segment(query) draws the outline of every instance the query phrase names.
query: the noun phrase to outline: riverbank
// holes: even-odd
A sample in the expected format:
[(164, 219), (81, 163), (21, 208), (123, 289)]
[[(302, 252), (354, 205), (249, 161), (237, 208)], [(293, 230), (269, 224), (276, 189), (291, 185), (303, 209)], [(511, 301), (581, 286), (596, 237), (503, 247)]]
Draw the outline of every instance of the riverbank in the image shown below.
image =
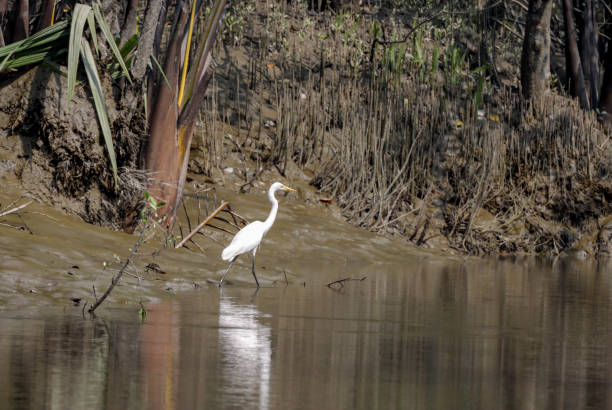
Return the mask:
[[(469, 255), (571, 254), (582, 258), (612, 254), (612, 147), (609, 133), (598, 125), (595, 113), (585, 113), (571, 100), (553, 92), (537, 107), (524, 107), (517, 97), (519, 41), (507, 32), (495, 39), (501, 52), (488, 62), (479, 50), (485, 44), (469, 19), (462, 22), (441, 15), (429, 21), (415, 13), (365, 6), (321, 13), (311, 12), (302, 4), (251, 2), (233, 6), (229, 13), (234, 26), (226, 26), (216, 52), (215, 73), (192, 145), (188, 182), (197, 180), (201, 191), (225, 187), (233, 192), (249, 194), (279, 178), (298, 187), (306, 204), (342, 217), (355, 226), (429, 249)], [(95, 130), (94, 108), (83, 91), (78, 89), (70, 116), (61, 111), (66, 79), (41, 67), (3, 84), (0, 115), (0, 172), (17, 176), (23, 193), (91, 223), (115, 229), (132, 229), (146, 186), (138, 158), (146, 137), (141, 118), (110, 97), (109, 115), (117, 141), (120, 188), (114, 188), (105, 150)]]
[[(0, 272), (3, 284), (0, 294), (0, 310), (39, 310), (44, 307), (62, 307), (79, 314), (88, 307), (103, 293), (134, 247), (139, 237), (85, 223), (75, 216), (68, 216), (52, 207), (22, 198), (18, 180), (0, 176), (3, 189), (0, 193), (0, 210), (17, 200), (16, 205), (27, 204), (21, 215), (13, 214), (0, 218)], [(421, 250), (408, 244), (358, 229), (347, 224), (324, 208), (310, 205), (303, 194), (304, 188), (297, 184), (299, 194), (279, 195), (280, 209), (276, 223), (267, 236), (257, 256), (257, 273), (262, 287), (325, 287), (326, 283), (368, 271), (373, 275), (379, 273), (381, 263), (394, 263), (399, 267), (403, 258), (446, 258), (442, 253)], [(194, 240), (181, 249), (165, 247), (159, 230), (151, 230), (117, 286), (103, 307), (126, 305), (132, 309), (172, 298), (176, 294), (189, 294), (208, 287), (214, 288), (228, 264), (221, 260), (221, 251), (231, 240), (231, 234), (207, 226)], [(246, 196), (233, 191), (237, 188), (227, 177), (224, 187), (218, 186), (214, 193), (219, 200), (229, 201), (234, 212), (252, 221), (264, 219), (269, 211), (269, 204), (265, 194), (267, 186), (257, 183)], [(225, 282), (225, 287), (243, 287), (255, 289), (249, 257), (244, 256), (235, 263)], [(205, 201), (199, 208), (196, 200), (185, 202), (192, 226), (205, 215)], [(188, 192), (193, 193), (193, 186), (206, 183), (201, 176), (193, 175)], [(182, 211), (178, 219), (185, 230), (188, 226), (187, 219)], [(233, 231), (232, 226), (215, 221), (215, 225)]]

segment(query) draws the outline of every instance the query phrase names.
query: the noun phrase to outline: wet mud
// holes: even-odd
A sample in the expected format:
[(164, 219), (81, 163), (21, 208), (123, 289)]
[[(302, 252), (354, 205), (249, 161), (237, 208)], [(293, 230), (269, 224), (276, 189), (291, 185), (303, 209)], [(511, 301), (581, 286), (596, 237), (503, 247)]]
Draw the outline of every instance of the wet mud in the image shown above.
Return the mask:
[[(4, 285), (0, 290), (0, 309), (39, 309), (44, 306), (61, 306), (80, 312), (86, 302), (90, 305), (106, 288), (138, 239), (137, 235), (114, 231), (86, 223), (73, 216), (68, 216), (52, 207), (33, 202), (18, 216), (13, 214), (1, 218), (0, 253), (0, 271)], [(257, 273), (262, 287), (276, 287), (290, 285), (323, 286), (329, 282), (359, 274), (365, 265), (371, 266), (416, 255), (435, 255), (401, 241), (384, 237), (352, 227), (321, 205), (313, 205), (304, 199), (306, 190), (297, 185), (298, 194), (278, 195), (280, 210), (274, 226), (265, 238), (257, 255)], [(232, 240), (230, 234), (206, 227), (195, 241), (180, 249), (165, 247), (159, 235), (151, 234), (105, 304), (137, 306), (174, 297), (174, 295), (216, 286), (227, 264), (220, 259), (222, 249)], [(250, 221), (266, 219), (270, 207), (265, 194), (268, 185), (258, 182), (248, 194), (236, 194), (231, 186), (217, 188), (216, 199), (230, 202), (233, 210)], [(242, 256), (234, 265), (226, 280), (226, 287), (255, 287), (248, 256)], [(2, 181), (5, 188), (0, 195), (0, 206), (5, 206), (21, 197), (18, 182), (5, 176)], [(192, 226), (205, 212), (203, 205), (199, 211), (195, 203), (187, 201), (186, 206)], [(179, 224), (186, 230), (188, 225), (183, 213)], [(24, 198), (19, 203), (30, 202)]]
[(65, 77), (41, 66), (4, 80), (0, 86), (0, 170), (16, 175), (23, 193), (72, 215), (76, 215), (87, 222), (116, 229), (125, 228), (132, 223), (131, 217), (140, 200), (144, 178), (140, 172), (139, 155), (144, 135), (144, 120), (132, 109), (124, 105), (128, 99), (118, 95), (119, 91), (102, 75), (105, 97), (119, 171), (120, 187), (115, 186), (109, 156), (101, 134), (92, 98), (81, 84), (77, 85), (73, 99), (67, 103), (67, 81)]

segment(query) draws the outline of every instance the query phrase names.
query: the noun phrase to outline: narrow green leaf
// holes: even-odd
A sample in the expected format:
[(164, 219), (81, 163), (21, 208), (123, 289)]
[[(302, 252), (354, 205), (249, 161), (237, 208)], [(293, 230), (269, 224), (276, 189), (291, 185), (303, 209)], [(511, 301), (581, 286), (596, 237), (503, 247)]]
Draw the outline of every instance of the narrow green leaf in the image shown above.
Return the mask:
[(88, 42), (84, 39), (81, 40), (81, 55), (82, 59), (90, 86), (102, 132), (107, 148), (113, 171), (115, 185), (118, 185), (118, 177), (116, 159), (107, 111), (101, 83), (98, 74), (95, 61)]
[(97, 38), (97, 34), (95, 24), (94, 16), (90, 12), (87, 17), (87, 20), (90, 31), (92, 38), (93, 45), (97, 55), (99, 56), (99, 51)]
[(13, 49), (3, 60), (1, 64), (0, 62), (0, 72), (4, 70), (6, 68), (11, 68), (7, 66), (10, 64), (10, 60), (13, 55), (18, 49)]
[[(121, 55), (124, 60), (126, 65), (128, 69), (130, 69), (134, 56), (132, 52), (138, 45), (139, 37), (137, 34), (135, 34), (129, 38), (120, 50)], [(114, 62), (107, 67), (111, 73), (111, 77), (114, 81), (124, 75), (123, 69), (121, 71), (118, 62)]]
[(160, 72), (168, 88), (171, 89), (171, 86), (168, 79), (167, 78), (164, 71), (161, 66), (159, 62), (153, 54), (151, 54), (151, 58), (156, 65)]
[[(0, 48), (0, 58), (4, 57), (0, 65), (0, 72), (5, 69), (14, 68), (34, 63), (40, 62), (38, 58), (34, 58), (32, 63), (22, 63), (27, 60), (27, 54), (38, 53), (46, 46), (67, 35), (67, 23), (65, 22), (54, 29), (49, 27), (25, 39)], [(52, 47), (57, 48), (58, 44)]]
[(102, 31), (105, 37), (106, 41), (109, 45), (115, 56), (117, 60), (121, 66), (125, 75), (128, 79), (131, 84), (132, 82), (129, 72), (125, 63), (122, 57), (119, 49), (116, 43), (108, 25), (106, 21), (102, 15), (100, 9), (99, 5), (96, 1), (93, 6), (93, 9), (96, 20)]
[(68, 23), (67, 21), (63, 21), (53, 26), (46, 28), (21, 41), (15, 42), (0, 48), (0, 57), (3, 57), (11, 53), (33, 47), (41, 46), (45, 44), (53, 42), (67, 34)]
[(69, 105), (75, 87), (79, 56), (83, 37), (83, 30), (85, 22), (92, 7), (82, 4), (76, 4), (73, 14), (69, 41), (68, 64), (68, 91), (67, 106)]
[(37, 64), (42, 62), (46, 58), (52, 55), (57, 55), (58, 51), (56, 47), (50, 46), (33, 49), (28, 51), (28, 53), (16, 55), (11, 58), (6, 60), (6, 64), (2, 68), (7, 69), (16, 68), (33, 64)]

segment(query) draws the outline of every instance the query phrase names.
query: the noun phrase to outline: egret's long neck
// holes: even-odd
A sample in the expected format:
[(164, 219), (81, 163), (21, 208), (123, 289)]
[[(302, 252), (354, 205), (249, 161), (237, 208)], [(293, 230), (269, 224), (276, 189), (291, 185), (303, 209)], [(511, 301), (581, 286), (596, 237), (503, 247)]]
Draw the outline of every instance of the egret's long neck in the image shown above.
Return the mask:
[(268, 198), (271, 203), (272, 203), (272, 207), (270, 212), (267, 218), (264, 222), (264, 234), (267, 233), (272, 226), (275, 220), (277, 214), (278, 208), (278, 202), (275, 197), (274, 194), (275, 192), (270, 190), (268, 193)]

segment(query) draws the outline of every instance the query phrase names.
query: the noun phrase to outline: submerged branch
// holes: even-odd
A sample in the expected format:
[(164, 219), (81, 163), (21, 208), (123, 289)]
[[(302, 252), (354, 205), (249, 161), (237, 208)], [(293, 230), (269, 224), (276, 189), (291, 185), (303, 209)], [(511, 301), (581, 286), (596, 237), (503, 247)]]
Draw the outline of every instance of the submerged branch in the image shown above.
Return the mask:
[(365, 280), (368, 276), (365, 276), (361, 278), (353, 278), (349, 277), (331, 282), (326, 285), (328, 287), (333, 288), (333, 285), (339, 285), (339, 289), (340, 288), (344, 287), (344, 282), (353, 281), (361, 281)]

